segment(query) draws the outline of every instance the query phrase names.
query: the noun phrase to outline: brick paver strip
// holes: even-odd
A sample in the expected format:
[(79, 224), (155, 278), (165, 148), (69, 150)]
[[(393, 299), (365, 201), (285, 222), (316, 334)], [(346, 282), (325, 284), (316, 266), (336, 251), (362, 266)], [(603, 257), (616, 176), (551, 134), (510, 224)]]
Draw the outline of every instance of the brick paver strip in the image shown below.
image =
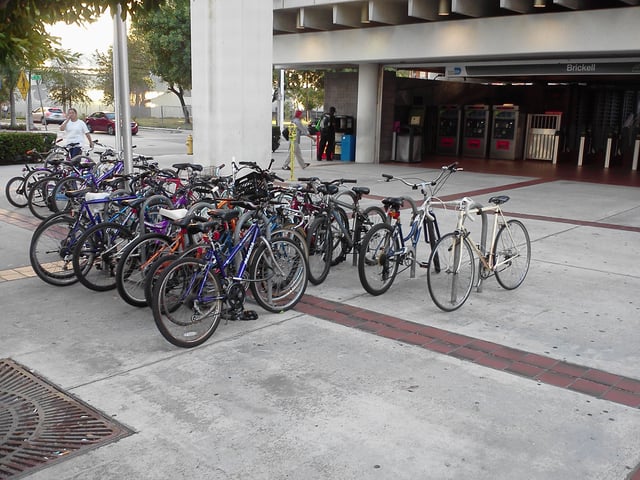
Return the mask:
[(572, 364), (550, 357), (520, 350), (427, 325), (420, 324), (345, 304), (324, 299), (306, 294), (297, 306), (296, 310), (342, 325), (460, 359), (550, 385), (635, 408), (640, 408), (640, 380), (629, 378), (581, 365)]

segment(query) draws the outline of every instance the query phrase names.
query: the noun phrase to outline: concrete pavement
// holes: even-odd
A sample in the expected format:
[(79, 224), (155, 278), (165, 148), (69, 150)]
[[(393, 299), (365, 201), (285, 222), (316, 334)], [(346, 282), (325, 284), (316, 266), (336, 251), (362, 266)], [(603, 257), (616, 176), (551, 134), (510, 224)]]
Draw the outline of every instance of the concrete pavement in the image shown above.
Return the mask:
[[(12, 358), (136, 433), (33, 473), (31, 479), (97, 478), (102, 479), (285, 479), (612, 479), (640, 478), (640, 385), (639, 318), (640, 196), (637, 188), (516, 176), (461, 172), (452, 176), (440, 195), (460, 196), (482, 190), (476, 200), (486, 202), (492, 192), (511, 195), (505, 210), (525, 223), (532, 239), (532, 262), (526, 281), (518, 290), (504, 291), (492, 278), (455, 313), (442, 313), (430, 302), (423, 270), (413, 279), (404, 271), (386, 294), (375, 298), (365, 293), (349, 260), (334, 268), (321, 286), (311, 286), (296, 310), (276, 315), (260, 311), (258, 321), (224, 323), (204, 346), (185, 351), (168, 344), (157, 331), (149, 311), (128, 306), (114, 292), (96, 293), (77, 285), (57, 289), (28, 274), (0, 283), (2, 306), (0, 358)], [(383, 196), (412, 194), (399, 183), (379, 183), (381, 173), (432, 178), (437, 171), (405, 164), (366, 165), (345, 162), (313, 163), (304, 175), (317, 174), (323, 178), (354, 177), (372, 189), (371, 204)], [(11, 207), (2, 194), (0, 201), (0, 276), (28, 264), (29, 212)], [(453, 213), (440, 212), (441, 231), (451, 230)], [(20, 167), (0, 167), (3, 185)], [(164, 166), (190, 157), (156, 157)], [(286, 154), (282, 148), (275, 155), (278, 167)]]

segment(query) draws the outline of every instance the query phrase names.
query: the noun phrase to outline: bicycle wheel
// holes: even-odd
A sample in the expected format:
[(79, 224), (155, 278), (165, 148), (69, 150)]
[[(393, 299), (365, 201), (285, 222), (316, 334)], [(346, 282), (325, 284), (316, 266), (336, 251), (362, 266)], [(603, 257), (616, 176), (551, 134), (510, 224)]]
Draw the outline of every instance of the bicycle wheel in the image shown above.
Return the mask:
[(175, 261), (163, 271), (156, 283), (153, 291), (151, 304), (155, 323), (163, 337), (174, 345), (186, 348), (198, 346), (206, 341), (216, 330), (220, 322), (223, 304), (223, 292), (218, 278), (211, 270), (205, 271), (206, 261), (187, 257)]
[(37, 227), (31, 239), (29, 250), (29, 255), (31, 266), (38, 277), (47, 283), (57, 286), (63, 286), (70, 285), (78, 281), (72, 266), (72, 255), (74, 247), (85, 230), (75, 219), (67, 215), (62, 214), (50, 218)]
[(144, 290), (147, 274), (153, 262), (169, 250), (171, 239), (165, 235), (151, 233), (138, 238), (129, 244), (123, 251), (115, 271), (116, 287), (118, 292), (123, 300), (132, 306), (141, 307), (147, 306)]
[(54, 213), (58, 213), (68, 211), (71, 207), (71, 203), (70, 198), (66, 196), (65, 192), (70, 191), (79, 190), (87, 187), (88, 185), (87, 181), (80, 177), (71, 176), (59, 180), (53, 189), (50, 196), (49, 206)]
[(73, 269), (79, 281), (89, 289), (97, 291), (106, 291), (116, 288), (116, 281), (115, 272), (119, 258), (125, 248), (134, 238), (134, 234), (126, 227), (117, 223), (105, 222), (89, 228), (79, 239), (73, 253)]
[(292, 225), (284, 226), (276, 229), (271, 232), (272, 238), (283, 236), (288, 238), (294, 241), (303, 251), (306, 257), (308, 255), (307, 244), (305, 235), (298, 229)]
[(145, 276), (144, 290), (145, 298), (147, 305), (151, 306), (153, 289), (159, 277), (166, 268), (177, 259), (189, 257), (191, 258), (202, 259), (206, 254), (208, 245), (204, 244), (195, 244), (181, 252), (163, 255), (158, 258), (149, 266)]
[(340, 207), (334, 207), (331, 217), (331, 228), (333, 240), (332, 251), (331, 266), (337, 265), (345, 260), (347, 255), (351, 249), (349, 242), (339, 223), (348, 231), (350, 231), (350, 225), (348, 216), (344, 209)]
[(151, 307), (153, 290), (158, 279), (164, 270), (180, 257), (176, 254), (166, 254), (168, 255), (163, 255), (158, 258), (149, 266), (145, 276), (144, 285), (144, 292), (146, 305)]
[(393, 283), (397, 274), (399, 265), (397, 253), (401, 247), (399, 240), (394, 236), (394, 228), (385, 222), (372, 226), (365, 236), (362, 242), (358, 259), (358, 272), (360, 281), (365, 290), (372, 295), (380, 295), (387, 291)]
[[(475, 264), (472, 250), (467, 240), (457, 233), (450, 233), (443, 236), (437, 243), (435, 249), (431, 252), (427, 277), (427, 282), (429, 293), (436, 306), (445, 311), (452, 311), (462, 306), (470, 294), (475, 274)], [(436, 255), (439, 260), (439, 270), (437, 270), (433, 259)]]
[(250, 262), (249, 268), (250, 288), (254, 299), (262, 308), (270, 312), (276, 313), (288, 310), (294, 307), (302, 297), (305, 292), (308, 280), (308, 267), (303, 251), (294, 241), (284, 237), (278, 237), (271, 240), (270, 244), (262, 244), (256, 248)]
[(25, 190), (25, 177), (21, 176), (17, 176), (10, 179), (7, 183), (5, 189), (5, 193), (6, 197), (10, 204), (18, 208), (23, 208), (27, 206), (27, 198)]
[(523, 224), (517, 220), (509, 220), (498, 232), (496, 236), (494, 251), (495, 251), (495, 261), (496, 269), (495, 274), (497, 282), (504, 288), (508, 290), (514, 289), (521, 285), (525, 278), (529, 269), (531, 250), (531, 245), (528, 232)]
[(313, 220), (307, 231), (308, 273), (309, 281), (315, 285), (321, 284), (327, 277), (331, 266), (331, 262), (333, 247), (333, 240), (332, 229), (326, 216), (321, 216)]
[(48, 200), (59, 178), (60, 177), (45, 177), (37, 182), (31, 189), (28, 195), (28, 208), (35, 217), (42, 220), (54, 214), (50, 207)]

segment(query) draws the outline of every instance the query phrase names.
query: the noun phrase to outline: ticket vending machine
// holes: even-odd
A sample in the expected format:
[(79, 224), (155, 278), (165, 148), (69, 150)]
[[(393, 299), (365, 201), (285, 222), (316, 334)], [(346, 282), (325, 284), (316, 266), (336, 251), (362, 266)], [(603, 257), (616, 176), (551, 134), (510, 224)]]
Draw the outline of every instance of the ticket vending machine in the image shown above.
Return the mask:
[(402, 162), (420, 162), (422, 158), (423, 132), (425, 111), (423, 107), (412, 107), (409, 113), (408, 119), (408, 124), (399, 125), (397, 131), (394, 135), (395, 146), (394, 148), (395, 154), (393, 159)]
[(506, 105), (497, 105), (493, 106), (493, 112), (492, 129), (490, 145), (490, 158), (514, 160), (520, 156), (521, 134), (519, 123), (519, 118), (520, 114), (518, 106), (508, 104)]
[(436, 153), (447, 155), (459, 155), (461, 116), (461, 108), (457, 105), (443, 105), (438, 108), (438, 117), (436, 147)]
[(487, 152), (489, 123), (489, 105), (466, 105), (464, 109), (462, 148), (462, 155), (474, 157), (486, 157)]

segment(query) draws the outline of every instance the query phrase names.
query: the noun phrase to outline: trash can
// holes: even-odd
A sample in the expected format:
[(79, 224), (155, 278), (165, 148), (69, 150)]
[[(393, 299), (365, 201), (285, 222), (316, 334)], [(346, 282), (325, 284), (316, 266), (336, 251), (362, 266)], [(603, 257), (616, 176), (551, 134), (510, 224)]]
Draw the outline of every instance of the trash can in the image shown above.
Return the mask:
[(343, 135), (341, 141), (341, 155), (340, 159), (343, 161), (355, 161), (355, 135)]

